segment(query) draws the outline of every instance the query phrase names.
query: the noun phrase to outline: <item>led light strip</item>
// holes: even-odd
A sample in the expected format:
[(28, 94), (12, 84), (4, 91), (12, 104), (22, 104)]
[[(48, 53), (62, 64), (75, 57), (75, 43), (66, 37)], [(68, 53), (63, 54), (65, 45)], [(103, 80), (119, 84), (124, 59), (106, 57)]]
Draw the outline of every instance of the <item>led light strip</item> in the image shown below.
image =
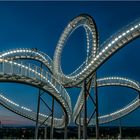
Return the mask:
[[(98, 42), (97, 38), (98, 40), (96, 25), (94, 21), (87, 15), (81, 15), (72, 20), (64, 30), (56, 47), (55, 53), (54, 54), (53, 69), (53, 73), (59, 77), (59, 79), (64, 79), (62, 82), (63, 85), (67, 87), (72, 87), (79, 84), (92, 73), (97, 70), (97, 68), (101, 66), (103, 62), (105, 62), (109, 57), (115, 53), (121, 48), (125, 46), (125, 44), (126, 44), (132, 41), (136, 38), (140, 36), (140, 20), (135, 21), (135, 22), (130, 24), (130, 25), (122, 29), (124, 30), (120, 32), (114, 36), (106, 43), (103, 44), (105, 45), (100, 45), (103, 47), (97, 52), (96, 50), (98, 46), (97, 42)], [(71, 34), (80, 26), (86, 27), (91, 32), (92, 36), (89, 36), (89, 33), (85, 34), (87, 35), (87, 40), (93, 39), (93, 41), (91, 45), (90, 43), (90, 47), (92, 47), (93, 52), (91, 52), (91, 55), (83, 62), (81, 66), (76, 69), (75, 71), (68, 75), (66, 75), (62, 72), (61, 65), (61, 57), (62, 51), (66, 42)], [(123, 39), (127, 40), (125, 41), (127, 42), (122, 42)], [(90, 20), (90, 24), (88, 24), (88, 20)], [(132, 36), (129, 38), (127, 38), (127, 36)], [(87, 49), (88, 54), (89, 53), (89, 49)], [(89, 45), (86, 46), (89, 48)], [(74, 27), (72, 26), (74, 23)], [(85, 22), (82, 21), (85, 20)], [(76, 25), (75, 23), (76, 20)], [(94, 50), (95, 48), (95, 52)]]
[[(124, 86), (130, 88), (131, 88), (137, 91), (139, 95), (136, 99), (133, 100), (135, 101), (130, 102), (127, 106), (120, 109), (112, 113), (105, 115), (99, 117), (99, 124), (107, 123), (120, 118), (130, 113), (134, 110), (140, 106), (140, 84), (137, 82), (127, 78), (121, 77), (104, 77), (106, 78), (97, 79), (97, 85), (98, 87), (111, 86)], [(77, 102), (73, 111), (73, 117), (74, 123), (75, 121), (78, 125), (79, 124), (78, 119), (77, 120), (80, 111), (84, 103), (84, 92), (81, 92), (78, 98)], [(92, 119), (89, 125), (95, 125), (95, 119)]]
[[(35, 112), (28, 108), (24, 106), (20, 105), (9, 99), (2, 94), (0, 94), (0, 103), (4, 106), (9, 108), (9, 109), (14, 111), (18, 114), (31, 120), (36, 121), (36, 118), (37, 114)], [(44, 114), (40, 113), (39, 114), (39, 122), (42, 123), (47, 117), (48, 119), (48, 116)], [(62, 125), (63, 121), (63, 119), (54, 118), (55, 125), (57, 122), (57, 126), (58, 126)], [(50, 125), (51, 116), (50, 119), (48, 121), (47, 120), (45, 124)]]
[(52, 60), (48, 55), (44, 53), (34, 49), (24, 48), (18, 48), (16, 49), (10, 50), (3, 52), (0, 53), (0, 58), (7, 59), (5, 58), (10, 58), (12, 60), (20, 59), (20, 58), (24, 59), (22, 58), (26, 59), (33, 58), (36, 60), (41, 61), (52, 73)]
[[(49, 91), (51, 95), (55, 97), (59, 102), (62, 107), (62, 108), (67, 115), (68, 117), (68, 122), (70, 123), (72, 111), (71, 102), (69, 95), (65, 89), (53, 76), (54, 75), (49, 75), (51, 76), (50, 79), (48, 75), (43, 75), (42, 71), (44, 71), (45, 74), (46, 72), (42, 69), (41, 71), (37, 71), (31, 67), (33, 66), (31, 65), (25, 65), (15, 62), (9, 61), (5, 59), (0, 59), (1, 70), (0, 71), (1, 72), (0, 74), (8, 75), (8, 80), (12, 81), (12, 76), (19, 75), (17, 76), (24, 77), (28, 78), (28, 77), (34, 80), (35, 77), (37, 81), (42, 81), (44, 85), (42, 88), (46, 91)], [(62, 119), (57, 119), (55, 122), (54, 127), (58, 128), (62, 127), (60, 128), (64, 127), (65, 123), (64, 122), (65, 120), (63, 116), (62, 115)], [(22, 109), (26, 110), (27, 111), (31, 111), (30, 109), (23, 106), (22, 105)], [(26, 80), (22, 80), (25, 82), (23, 83), (26, 83)], [(29, 83), (32, 84), (34, 87), (34, 84), (33, 83)], [(14, 104), (14, 102), (8, 101)], [(0, 79), (1, 80), (2, 80), (2, 76)], [(50, 122), (47, 124), (50, 125)], [(7, 72), (7, 68), (8, 66), (8, 70)], [(18, 83), (18, 79), (16, 79), (17, 81)], [(28, 81), (27, 79), (27, 83), (28, 85)], [(16, 69), (16, 71), (13, 70)], [(20, 79), (21, 82), (22, 79)], [(48, 87), (48, 89), (45, 88)], [(61, 121), (61, 125), (60, 123)], [(57, 122), (58, 121), (60, 122)]]

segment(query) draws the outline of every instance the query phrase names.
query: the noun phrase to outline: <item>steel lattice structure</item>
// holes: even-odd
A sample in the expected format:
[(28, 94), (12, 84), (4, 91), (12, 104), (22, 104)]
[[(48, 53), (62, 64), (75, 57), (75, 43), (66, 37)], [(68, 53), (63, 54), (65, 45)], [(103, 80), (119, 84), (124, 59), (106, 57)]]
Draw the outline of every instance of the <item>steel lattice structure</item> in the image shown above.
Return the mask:
[[(35, 49), (22, 48), (10, 50), (0, 53), (0, 82), (14, 82), (28, 84), (37, 87), (53, 96), (60, 104), (67, 119), (68, 124), (72, 121), (79, 125), (79, 119), (78, 121), (79, 114), (83, 106), (84, 102), (84, 91), (85, 93), (83, 82), (93, 78), (93, 76), (100, 66), (119, 50), (132, 41), (140, 36), (140, 20), (136, 20), (123, 28), (118, 32), (110, 37), (107, 41), (100, 45), (98, 42), (98, 34), (96, 25), (94, 20), (89, 15), (83, 14), (71, 20), (65, 28), (58, 42), (54, 55), (53, 60), (46, 54), (42, 52)], [(80, 27), (82, 27), (85, 29), (87, 44), (87, 57), (80, 67), (78, 67), (75, 71), (68, 75), (64, 74), (61, 68), (61, 55), (66, 42), (75, 30)], [(130, 103), (126, 106), (114, 112), (98, 117), (99, 121), (99, 124), (107, 123), (113, 121), (122, 117), (128, 114), (138, 108), (140, 104), (140, 83), (136, 81), (123, 77), (104, 77), (96, 80), (97, 84), (97, 87), (110, 86), (122, 86), (134, 89), (138, 92), (138, 96)], [(0, 94), (0, 102), (3, 106), (16, 113), (31, 120), (36, 121), (37, 113), (33, 111), (27, 107), (21, 106), (5, 97), (4, 95)], [(78, 87), (82, 89), (77, 100), (77, 102), (74, 108), (72, 108), (70, 97), (66, 89), (70, 87)], [(63, 114), (62, 118), (54, 118), (53, 127), (57, 128), (61, 128), (65, 127), (65, 118)], [(44, 122), (45, 124), (50, 126), (52, 117), (41, 113), (39, 113), (39, 121), (40, 123)], [(25, 64), (21, 61), (16, 60), (29, 59), (38, 61), (42, 63), (48, 70), (40, 67), (33, 64)], [(95, 125), (95, 120), (94, 118), (90, 121), (89, 125)], [(89, 92), (92, 86), (94, 89), (94, 82), (96, 81), (91, 81), (91, 85), (89, 88)], [(81, 125), (83, 125), (83, 118), (81, 118)], [(45, 122), (43, 121), (48, 118)]]

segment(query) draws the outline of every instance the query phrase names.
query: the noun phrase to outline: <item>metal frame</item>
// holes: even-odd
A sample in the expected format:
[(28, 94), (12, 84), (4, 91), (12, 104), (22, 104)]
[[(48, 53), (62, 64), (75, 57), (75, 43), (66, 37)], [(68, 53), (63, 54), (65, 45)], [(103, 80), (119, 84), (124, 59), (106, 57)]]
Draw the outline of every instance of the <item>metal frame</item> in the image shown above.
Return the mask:
[(53, 135), (54, 129), (53, 130), (54, 118), (54, 98), (52, 98), (52, 111), (51, 118), (52, 116), (51, 121), (50, 134), (50, 139), (53, 139)]
[[(84, 113), (83, 124), (83, 139), (87, 139), (87, 129), (88, 125), (93, 117), (95, 113), (96, 115), (96, 139), (99, 139), (99, 128), (98, 113), (98, 101), (97, 86), (97, 76), (95, 72), (90, 78), (91, 79), (86, 79), (84, 82), (84, 100), (83, 109)], [(90, 118), (88, 120), (87, 115), (87, 97), (89, 97), (94, 105), (95, 108), (91, 114)], [(78, 134), (78, 138), (81, 138), (81, 114), (82, 108), (81, 111), (80, 111), (77, 119), (79, 118)], [(90, 94), (90, 90), (93, 79), (94, 79), (94, 91), (95, 99), (93, 99), (93, 98)]]
[[(45, 54), (41, 52), (37, 51), (37, 49), (17, 49), (4, 52), (0, 54), (0, 67), (1, 67), (0, 71), (1, 75), (0, 80), (6, 82), (10, 81), (11, 82), (18, 82), (33, 85), (39, 88), (38, 102), (37, 109), (36, 126), (35, 133), (35, 138), (38, 138), (39, 117), (40, 103), (40, 99), (47, 106), (52, 113), (51, 115), (44, 119), (40, 126), (42, 126), (50, 116), (52, 117), (51, 124), (51, 132), (50, 137), (54, 138), (53, 137), (54, 114), (54, 103), (52, 103), (52, 109), (45, 103), (41, 97), (41, 90), (48, 91), (61, 105), (63, 109), (65, 115), (65, 119), (59, 120), (63, 125), (65, 121), (65, 125), (58, 127), (65, 127), (64, 138), (68, 137), (67, 136), (67, 126), (70, 122), (72, 111), (70, 98), (64, 87), (68, 87), (81, 86), (80, 84), (84, 81), (84, 104), (82, 105), (84, 109), (84, 117), (83, 121), (84, 127), (83, 136), (86, 140), (87, 136), (87, 127), (90, 122), (94, 124), (92, 118), (96, 112), (96, 138), (99, 139), (99, 123), (106, 123), (117, 119), (126, 115), (131, 112), (139, 106), (139, 98), (134, 102), (126, 107), (121, 109), (110, 115), (98, 116), (98, 97), (97, 88), (101, 83), (97, 81), (97, 77), (96, 73), (97, 69), (115, 53), (122, 48), (127, 44), (135, 39), (140, 36), (140, 21), (138, 20), (134, 22), (127, 26), (104, 42), (101, 46), (97, 52), (98, 42), (98, 34), (96, 25), (94, 20), (88, 14), (82, 14), (77, 17), (70, 21), (70, 22), (65, 29), (61, 36), (56, 48), (53, 61)], [(91, 55), (87, 55), (87, 58), (79, 68), (75, 70), (72, 74), (68, 75), (64, 75), (61, 69), (60, 60), (62, 51), (65, 44), (71, 34), (80, 26), (84, 27), (86, 32), (87, 44), (87, 52), (89, 51), (89, 47), (92, 47), (91, 51)], [(37, 60), (43, 63), (50, 70), (47, 72), (40, 67), (40, 72), (38, 72), (38, 67), (36, 66), (31, 67), (31, 65), (24, 65), (21, 63), (17, 63), (12, 60), (17, 59), (30, 59)], [(104, 84), (113, 85), (111, 84), (126, 86), (134, 89), (140, 92), (140, 88), (139, 83), (125, 78), (113, 83), (113, 79), (109, 79), (112, 81)], [(87, 119), (87, 97), (89, 96), (95, 106), (95, 109), (91, 115), (89, 119)], [(90, 93), (90, 87), (92, 83), (92, 79), (90, 79), (90, 75), (94, 72), (94, 91), (95, 99), (93, 99)], [(18, 114), (21, 114), (17, 110), (11, 107), (11, 108), (6, 104), (5, 106)], [(81, 104), (81, 101), (78, 102), (78, 108)], [(35, 79), (39, 84), (33, 81)], [(126, 83), (120, 83), (121, 80)], [(81, 128), (79, 126), (79, 135)], [(23, 53), (23, 57), (19, 56)], [(7, 70), (7, 67), (11, 68)], [(43, 72), (46, 72), (45, 76)], [(80, 120), (81, 120), (81, 116), (79, 116)], [(46, 85), (46, 89), (44, 88)]]
[(96, 139), (99, 139), (99, 121), (98, 116), (99, 118), (98, 107), (98, 97), (97, 84), (97, 74), (95, 71), (94, 76), (94, 88), (95, 102), (95, 106), (96, 120)]
[[(72, 112), (71, 105), (71, 101), (69, 96), (67, 92), (61, 84), (50, 74), (46, 73), (46, 71), (37, 67), (38, 66), (32, 66), (29, 64), (28, 66), (26, 63), (26, 65), (19, 63), (10, 61), (3, 59), (1, 60), (0, 58), (0, 64), (1, 70), (0, 68), (1, 73), (0, 74), (4, 76), (1, 76), (0, 81), (7, 82), (11, 82), (22, 83), (37, 87), (46, 92), (48, 92), (48, 94), (54, 97), (60, 104), (62, 108), (64, 113), (66, 113), (69, 118), (68, 119), (68, 123), (70, 122), (71, 110)], [(64, 120), (63, 118), (59, 119), (55, 118), (55, 122), (57, 122), (53, 125), (57, 128), (63, 128), (64, 126)], [(6, 69), (8, 66), (8, 72), (7, 69)], [(48, 122), (47, 122), (48, 124), (50, 123)], [(56, 87), (53, 86), (55, 85)]]
[(84, 103), (83, 107), (84, 113), (83, 126), (83, 139), (87, 139), (87, 83), (85, 79), (84, 84)]
[[(46, 127), (45, 123), (49, 118), (50, 117), (51, 117), (51, 121), (50, 132), (50, 139), (53, 139), (53, 128), (54, 114), (54, 100), (55, 100), (53, 96), (52, 101), (52, 109), (50, 109), (49, 105), (45, 102), (41, 96), (41, 94), (42, 96), (44, 92), (41, 92), (40, 88), (39, 91), (38, 99), (37, 112), (37, 117), (36, 122), (35, 135), (35, 139), (38, 139), (38, 131), (39, 127), (40, 127), (44, 125), (46, 130), (47, 125)], [(50, 115), (46, 118), (45, 118), (43, 122), (39, 125), (39, 120), (38, 122), (39, 117), (40, 103), (41, 100), (44, 104), (49, 110), (50, 111), (51, 111)]]
[(41, 90), (39, 89), (38, 97), (37, 110), (37, 115), (36, 119), (37, 117), (36, 121), (35, 134), (35, 139), (38, 139), (38, 128), (39, 130), (38, 125), (39, 114), (40, 108), (40, 94)]
[(78, 132), (78, 139), (81, 139), (81, 112), (80, 112), (78, 117), (79, 119)]
[(64, 134), (64, 139), (67, 139), (67, 128), (68, 122), (66, 114), (65, 114), (64, 118), (65, 116), (65, 121)]
[[(51, 116), (51, 120), (50, 135), (50, 139), (53, 139), (53, 129), (54, 115), (54, 100), (55, 100), (53, 96), (52, 99), (52, 110), (46, 102), (45, 102), (41, 96), (44, 94), (44, 90), (42, 93), (40, 88), (39, 87), (38, 99), (37, 108), (37, 117), (36, 122), (35, 135), (35, 139), (38, 139), (38, 128), (39, 130), (38, 123), (40, 108), (40, 99), (49, 110), (50, 112), (51, 110), (51, 114), (40, 124), (40, 127), (45, 124), (45, 123), (50, 116)], [(42, 69), (40, 69), (42, 72), (43, 63), (42, 62), (40, 68)], [(40, 77), (41, 79), (41, 74)], [(46, 125), (45, 126), (46, 128)]]

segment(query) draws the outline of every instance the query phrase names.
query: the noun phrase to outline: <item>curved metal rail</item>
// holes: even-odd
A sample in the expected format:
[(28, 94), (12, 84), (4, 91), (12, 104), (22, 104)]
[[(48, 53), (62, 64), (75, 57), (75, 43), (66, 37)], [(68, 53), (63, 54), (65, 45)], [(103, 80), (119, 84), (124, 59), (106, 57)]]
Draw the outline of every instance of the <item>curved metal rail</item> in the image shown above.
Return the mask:
[[(55, 97), (56, 99), (61, 105), (68, 118), (68, 122), (70, 122), (72, 111), (71, 105), (71, 101), (69, 96), (67, 92), (63, 87), (51, 74), (40, 68), (34, 65), (25, 65), (10, 61), (4, 60), (5, 59), (0, 59), (0, 81), (7, 82), (16, 82), (23, 83), (38, 87), (47, 92), (49, 92), (50, 95)], [(56, 126), (59, 127), (64, 127), (62, 126)]]
[[(64, 111), (67, 115), (70, 124), (71, 114), (72, 114), (71, 101), (69, 96), (64, 87), (73, 87), (81, 85), (82, 82), (92, 74), (106, 61), (115, 53), (122, 48), (127, 44), (135, 39), (140, 36), (140, 19), (128, 25), (112, 36), (99, 47), (98, 40), (97, 30), (96, 25), (93, 19), (88, 15), (82, 14), (71, 21), (64, 30), (59, 40), (54, 54), (53, 62), (49, 56), (35, 49), (20, 49), (12, 50), (5, 52), (0, 53), (0, 81), (4, 81), (19, 82), (32, 85), (38, 87), (42, 88), (42, 90), (47, 91), (56, 98), (56, 99), (61, 105)], [(62, 72), (61, 65), (61, 55), (65, 44), (71, 34), (79, 27), (83, 27), (85, 29), (87, 42), (87, 58), (80, 67), (70, 74), (66, 75)], [(97, 81), (98, 86), (112, 86), (110, 85), (119, 86), (124, 86), (132, 88), (139, 92), (139, 83), (132, 80), (126, 78), (114, 77), (109, 77), (109, 79), (105, 78)], [(117, 119), (131, 112), (139, 106), (139, 98), (132, 102), (129, 106), (127, 106), (120, 110), (110, 114), (99, 117), (99, 123), (105, 123)], [(52, 73), (46, 71), (38, 67), (30, 65), (25, 65), (17, 63), (12, 61), (12, 59), (23, 59), (26, 58), (32, 59), (40, 61), (45, 64)], [(76, 121), (77, 116), (79, 111), (83, 103), (83, 86), (82, 90), (78, 98), (73, 114), (74, 121)], [(62, 121), (57, 121), (62, 123), (55, 127), (62, 127), (63, 125)], [(92, 126), (94, 123), (94, 118), (91, 122)]]
[[(31, 120), (33, 121), (37, 121), (36, 120), (37, 113), (32, 110), (31, 109), (24, 106), (18, 104), (11, 100), (7, 98), (2, 94), (0, 94), (0, 104), (9, 110), (21, 116)], [(45, 125), (46, 125), (50, 126), (51, 124), (51, 117), (42, 113), (39, 113), (39, 122), (40, 124), (44, 122), (44, 120), (46, 120), (44, 124)], [(61, 118), (62, 119), (55, 118), (54, 119), (54, 127), (57, 128), (64, 127), (65, 124), (64, 121), (62, 118), (64, 118), (64, 117)]]
[[(121, 108), (121, 109), (109, 114), (105, 115), (99, 117), (99, 124), (107, 123), (120, 118), (128, 114), (133, 111), (140, 106), (140, 84), (137, 82), (136, 81), (121, 77), (105, 77), (107, 78), (102, 78), (97, 80), (97, 85), (98, 87), (111, 86), (121, 86), (130, 88), (136, 90), (138, 92), (139, 96), (126, 106), (127, 107)], [(84, 94), (83, 90), (82, 90), (79, 96), (73, 112), (73, 117), (74, 123), (75, 121), (78, 125), (78, 118), (77, 120), (80, 110), (81, 110), (84, 103)], [(90, 125), (95, 125), (95, 121), (93, 118), (89, 124)]]
[(13, 61), (11, 60), (24, 59), (31, 59), (39, 61), (45, 65), (50, 71), (51, 73), (52, 71), (52, 59), (46, 54), (36, 49), (32, 48), (33, 49), (27, 48), (18, 48), (16, 49), (8, 50), (0, 53), (0, 58), (6, 59), (9, 60)]
[[(62, 51), (66, 42), (70, 36), (77, 28), (82, 27), (85, 29), (87, 42), (87, 57), (84, 64), (84, 68), (86, 68), (86, 66), (89, 62), (89, 56), (92, 56), (90, 57), (95, 58), (97, 50), (98, 42), (97, 30), (96, 25), (93, 19), (88, 15), (83, 14), (77, 17), (72, 20), (71, 21), (66, 27), (63, 32), (60, 38), (56, 47), (56, 49), (54, 54), (53, 63), (53, 74), (60, 79), (62, 84), (67, 87), (72, 86), (74, 86), (77, 80), (77, 79), (72, 78), (70, 75), (64, 75), (64, 74), (61, 69), (61, 57)], [(72, 85), (70, 84), (73, 80), (74, 84)]]
[[(1, 94), (0, 95), (0, 104), (7, 108), (13, 112), (17, 114), (33, 121), (36, 121), (36, 113), (34, 112), (30, 109), (26, 107), (20, 105), (12, 101)], [(136, 109), (140, 106), (140, 100), (138, 95), (135, 99), (126, 106), (121, 109), (109, 114), (105, 115), (99, 117), (99, 123), (101, 124), (110, 122), (120, 118), (128, 114)], [(98, 85), (99, 87), (108, 86), (123, 86), (135, 89), (136, 90), (139, 92), (140, 92), (140, 87), (138, 83), (126, 78), (118, 77), (108, 77), (106, 78), (98, 79)], [(40, 113), (39, 116), (39, 122), (42, 123), (47, 117), (48, 119), (45, 124), (48, 125), (52, 124), (51, 123), (51, 117), (48, 116), (44, 114)], [(65, 125), (63, 119), (54, 118), (54, 127), (59, 128), (58, 126), (62, 126), (62, 124)], [(79, 106), (73, 110), (76, 111), (73, 113), (77, 113), (77, 114), (73, 114), (74, 119), (75, 117), (75, 121), (78, 125), (78, 121), (76, 119), (76, 115), (78, 118), (78, 113), (80, 108), (79, 107), (82, 106), (82, 102), (81, 103), (81, 104), (76, 106)], [(90, 123), (90, 125), (95, 125), (95, 121), (93, 118)], [(82, 98), (78, 101), (80, 101), (84, 100)], [(80, 120), (83, 121), (83, 119)]]
[[(76, 29), (82, 24), (82, 26), (87, 26), (88, 28), (92, 28), (93, 31), (90, 30), (90, 31), (93, 36), (89, 38), (94, 40), (92, 41), (96, 43), (92, 44), (93, 51), (95, 47), (96, 49), (97, 47), (97, 33), (95, 24), (93, 24), (92, 20), (88, 26), (86, 22), (89, 17), (85, 16), (81, 15), (83, 16), (76, 17), (72, 22), (72, 27), (70, 23), (65, 29), (61, 36), (56, 48), (54, 56), (53, 69), (54, 73), (62, 80), (62, 84), (67, 87), (72, 87), (79, 84), (91, 74), (95, 71), (108, 59), (115, 53), (120, 49), (126, 45), (128, 43), (140, 36), (140, 20), (135, 20), (137, 21), (133, 22), (125, 27), (120, 31), (112, 37), (105, 42), (99, 50), (95, 49), (98, 52), (94, 51), (91, 54), (81, 66), (71, 74), (69, 75), (64, 75), (61, 69), (61, 60), (60, 60), (63, 47), (71, 33), (72, 32)], [(84, 23), (82, 22), (81, 24), (81, 19), (86, 21)], [(94, 56), (93, 53), (94, 52), (95, 54)], [(92, 27), (91, 25), (92, 23)], [(74, 25), (74, 29), (73, 27)], [(88, 62), (87, 60), (88, 58)]]

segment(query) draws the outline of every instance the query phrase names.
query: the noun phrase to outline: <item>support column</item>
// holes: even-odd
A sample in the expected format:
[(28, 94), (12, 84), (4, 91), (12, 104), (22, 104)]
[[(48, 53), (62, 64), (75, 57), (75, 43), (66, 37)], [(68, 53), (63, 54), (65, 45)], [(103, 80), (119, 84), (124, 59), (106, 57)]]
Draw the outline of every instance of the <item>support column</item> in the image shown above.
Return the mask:
[(65, 116), (65, 122), (64, 135), (64, 139), (67, 139), (67, 126), (68, 122), (66, 114)]
[(41, 90), (39, 88), (38, 98), (37, 111), (36, 123), (35, 132), (35, 139), (38, 139), (38, 123), (39, 117), (40, 103), (40, 96)]
[[(39, 128), (38, 123), (39, 118), (40, 106), (40, 99), (41, 93), (41, 89), (39, 88), (38, 98), (37, 107), (37, 114), (36, 121), (35, 134), (35, 139), (38, 139), (38, 126)], [(42, 64), (43, 66), (42, 62), (40, 67), (41, 69), (42, 71)], [(40, 70), (40, 72), (41, 72), (41, 71)]]
[(97, 85), (97, 74), (95, 71), (94, 80), (94, 91), (95, 97), (95, 101), (96, 107), (95, 105), (96, 113), (96, 139), (99, 139), (99, 124), (98, 115), (99, 117), (98, 110), (98, 98)]
[(83, 139), (87, 139), (87, 106), (86, 95), (87, 97), (86, 92), (86, 79), (84, 82), (84, 107), (83, 105), (84, 109), (84, 113), (83, 126)]
[(78, 133), (78, 139), (81, 139), (81, 111), (79, 114), (79, 120)]
[(53, 132), (54, 134), (53, 130), (54, 132), (53, 128), (54, 118), (54, 98), (53, 96), (52, 103), (52, 116), (51, 121), (50, 134), (50, 139), (53, 139)]

